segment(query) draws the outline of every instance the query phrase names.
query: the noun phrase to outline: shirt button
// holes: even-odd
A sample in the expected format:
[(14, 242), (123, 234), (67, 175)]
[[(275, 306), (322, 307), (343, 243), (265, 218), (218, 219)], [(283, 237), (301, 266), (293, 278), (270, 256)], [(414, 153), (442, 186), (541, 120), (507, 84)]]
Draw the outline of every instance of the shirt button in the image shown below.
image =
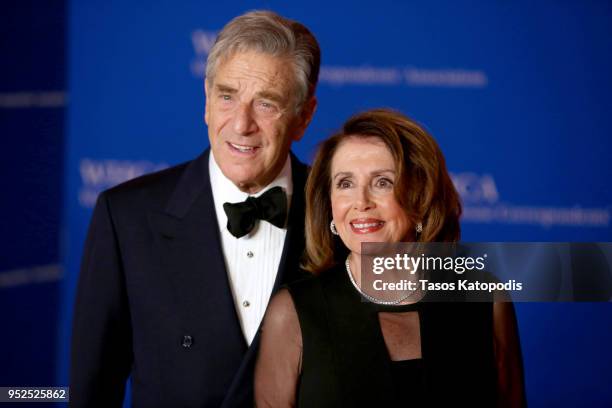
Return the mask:
[(244, 300), (246, 301), (243, 301), (242, 305), (244, 306), (242, 307), (248, 307), (250, 306), (250, 302), (248, 300)]
[(184, 335), (182, 341), (182, 346), (185, 348), (189, 348), (191, 347), (193, 343), (193, 339), (192, 336), (188, 335)]
[(252, 251), (248, 251), (246, 255), (247, 255), (248, 258), (252, 258), (254, 255)]

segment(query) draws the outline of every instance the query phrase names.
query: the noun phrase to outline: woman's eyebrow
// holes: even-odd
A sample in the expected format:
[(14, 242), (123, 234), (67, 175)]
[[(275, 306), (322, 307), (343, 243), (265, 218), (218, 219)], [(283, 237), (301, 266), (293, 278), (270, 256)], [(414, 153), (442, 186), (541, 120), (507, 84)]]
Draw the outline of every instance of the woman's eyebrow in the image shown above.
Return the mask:
[(333, 177), (334, 180), (340, 176), (350, 176), (353, 174), (350, 172), (340, 172), (336, 173)]
[(390, 173), (394, 174), (396, 173), (394, 169), (378, 169), (370, 172), (371, 175), (386, 173)]
[[(396, 173), (394, 169), (377, 169), (370, 172), (370, 175), (376, 175), (385, 173), (389, 173), (394, 174)], [(352, 176), (353, 174), (352, 172), (348, 172), (344, 171), (346, 172), (340, 172), (336, 173), (333, 177), (334, 180), (339, 177), (342, 176)]]

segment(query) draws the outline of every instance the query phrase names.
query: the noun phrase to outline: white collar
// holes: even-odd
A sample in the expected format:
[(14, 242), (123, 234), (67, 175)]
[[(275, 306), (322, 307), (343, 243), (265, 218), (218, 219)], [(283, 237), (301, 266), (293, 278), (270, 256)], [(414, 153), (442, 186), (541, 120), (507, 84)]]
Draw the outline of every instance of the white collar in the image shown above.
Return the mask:
[[(285, 163), (281, 171), (273, 181), (257, 193), (250, 195), (242, 191), (230, 180), (224, 175), (217, 163), (211, 149), (209, 157), (209, 171), (211, 186), (218, 218), (226, 215), (222, 207), (225, 202), (234, 203), (243, 202), (250, 196), (257, 197), (272, 188), (278, 186), (284, 190), (287, 196), (287, 204), (290, 209), (291, 198), (293, 187), (290, 155), (288, 155)], [(222, 224), (223, 226), (227, 220), (224, 216), (225, 220)]]

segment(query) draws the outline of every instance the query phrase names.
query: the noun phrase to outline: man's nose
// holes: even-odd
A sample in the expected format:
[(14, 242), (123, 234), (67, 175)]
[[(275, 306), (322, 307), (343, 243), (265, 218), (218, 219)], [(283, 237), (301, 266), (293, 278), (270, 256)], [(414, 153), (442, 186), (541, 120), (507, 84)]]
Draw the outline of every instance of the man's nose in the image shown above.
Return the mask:
[(257, 124), (253, 115), (253, 113), (249, 104), (241, 103), (236, 109), (235, 114), (233, 120), (233, 129), (235, 133), (242, 135), (249, 135), (257, 130)]
[(366, 211), (371, 209), (375, 207), (375, 205), (371, 198), (369, 188), (364, 186), (363, 188), (359, 188), (356, 194), (354, 205), (354, 209), (360, 211)]

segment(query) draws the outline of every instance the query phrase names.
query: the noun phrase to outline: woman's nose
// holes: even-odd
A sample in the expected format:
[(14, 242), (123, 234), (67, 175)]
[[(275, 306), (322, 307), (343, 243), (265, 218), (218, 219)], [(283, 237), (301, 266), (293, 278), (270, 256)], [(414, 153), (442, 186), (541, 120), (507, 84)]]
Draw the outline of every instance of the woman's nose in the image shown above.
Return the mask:
[(361, 211), (366, 211), (376, 206), (371, 199), (369, 189), (366, 187), (362, 188), (359, 188), (356, 193), (357, 195), (355, 199), (354, 205), (354, 209)]

